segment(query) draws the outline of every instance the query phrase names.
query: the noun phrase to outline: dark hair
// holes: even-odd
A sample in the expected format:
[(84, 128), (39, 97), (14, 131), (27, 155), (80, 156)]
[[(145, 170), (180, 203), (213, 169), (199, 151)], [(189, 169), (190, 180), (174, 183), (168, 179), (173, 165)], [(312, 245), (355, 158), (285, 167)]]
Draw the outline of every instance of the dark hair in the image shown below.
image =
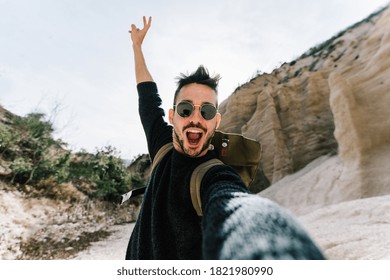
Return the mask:
[(189, 84), (194, 83), (205, 85), (209, 87), (213, 90), (214, 90), (216, 94), (218, 93), (217, 89), (219, 80), (220, 80), (220, 75), (216, 75), (212, 77), (209, 74), (208, 70), (202, 65), (200, 65), (195, 72), (194, 72), (189, 75), (188, 75), (181, 73), (177, 78), (177, 86), (178, 86), (175, 92), (174, 99), (174, 105), (176, 105), (176, 100), (179, 93), (181, 89), (185, 86)]

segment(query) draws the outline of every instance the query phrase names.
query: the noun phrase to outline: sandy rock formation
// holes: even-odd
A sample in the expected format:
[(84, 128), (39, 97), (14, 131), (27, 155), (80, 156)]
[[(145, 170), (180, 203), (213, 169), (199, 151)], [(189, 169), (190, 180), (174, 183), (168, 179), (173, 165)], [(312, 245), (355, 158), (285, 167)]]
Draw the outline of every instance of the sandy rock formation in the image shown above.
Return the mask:
[[(328, 74), (324, 71), (310, 72), (300, 72), (297, 77), (288, 78), (283, 82), (280, 77), (289, 73), (283, 70), (276, 70), (271, 74), (261, 75), (239, 89), (220, 106), (223, 116), (220, 129), (243, 134), (246, 136), (260, 141), (263, 149), (261, 168), (271, 183), (275, 183), (285, 176), (302, 168), (314, 159), (322, 155), (335, 152), (337, 144), (333, 135), (334, 127), (333, 117), (330, 109), (329, 100)], [(258, 191), (268, 186), (258, 186)]]
[[(238, 89), (220, 108), (224, 115), (220, 130), (234, 131), (256, 139), (262, 143), (263, 153), (260, 167), (272, 184), (259, 194), (271, 199), (288, 208), (300, 217), (330, 259), (386, 259), (390, 257), (390, 213), (389, 209), (390, 179), (390, 112), (390, 39), (390, 9), (387, 8), (346, 30), (294, 61), (268, 74), (260, 75)], [(256, 186), (260, 191), (265, 186)]]
[[(329, 90), (327, 82), (327, 76), (322, 72), (306, 72), (282, 84), (278, 77), (282, 74), (267, 74), (260, 76), (242, 87), (231, 96), (226, 102), (221, 105), (223, 116), (220, 129), (244, 134), (247, 137), (259, 140), (263, 147), (263, 151), (261, 163), (261, 168), (270, 182), (275, 183), (286, 175), (290, 174), (300, 169), (317, 157), (336, 150), (337, 144), (333, 135), (334, 127), (333, 119), (328, 101), (329, 97)], [(262, 189), (267, 186), (259, 186), (258, 190)]]

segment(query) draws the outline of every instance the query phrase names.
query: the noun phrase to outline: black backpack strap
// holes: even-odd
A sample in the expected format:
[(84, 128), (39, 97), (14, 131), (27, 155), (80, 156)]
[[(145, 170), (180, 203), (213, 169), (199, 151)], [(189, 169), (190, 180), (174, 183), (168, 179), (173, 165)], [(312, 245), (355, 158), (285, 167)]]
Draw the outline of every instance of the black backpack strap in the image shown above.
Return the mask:
[(221, 160), (217, 159), (211, 159), (201, 164), (195, 168), (191, 176), (190, 185), (190, 190), (191, 200), (194, 208), (198, 216), (203, 216), (201, 199), (200, 194), (200, 190), (201, 184), (203, 177), (210, 168), (217, 165), (222, 165), (224, 164)]
[[(162, 146), (157, 152), (152, 163), (151, 172), (152, 172), (157, 165), (163, 158), (173, 147), (173, 143), (171, 142)], [(144, 187), (138, 188), (130, 191), (122, 195), (120, 203), (121, 205), (126, 201), (132, 197), (142, 194), (146, 191), (146, 186)]]

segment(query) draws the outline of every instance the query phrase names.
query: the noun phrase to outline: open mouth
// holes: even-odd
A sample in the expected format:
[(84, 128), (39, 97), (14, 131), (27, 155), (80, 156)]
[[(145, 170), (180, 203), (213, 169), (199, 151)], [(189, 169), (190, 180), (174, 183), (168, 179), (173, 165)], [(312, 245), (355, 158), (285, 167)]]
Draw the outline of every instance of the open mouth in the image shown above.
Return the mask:
[(201, 137), (202, 139), (203, 133), (201, 131), (195, 130), (188, 130), (186, 133), (187, 138), (190, 145), (197, 146), (200, 141)]

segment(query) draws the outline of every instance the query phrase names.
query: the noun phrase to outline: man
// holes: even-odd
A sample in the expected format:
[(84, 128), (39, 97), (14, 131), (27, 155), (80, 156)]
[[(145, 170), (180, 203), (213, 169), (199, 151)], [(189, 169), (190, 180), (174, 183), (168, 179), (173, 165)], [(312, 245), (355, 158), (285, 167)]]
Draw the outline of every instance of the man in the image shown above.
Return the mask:
[(172, 141), (175, 148), (168, 152), (154, 169), (148, 183), (140, 213), (128, 245), (126, 259), (323, 259), (321, 253), (298, 223), (284, 210), (267, 200), (249, 193), (238, 174), (231, 167), (224, 165), (215, 166), (207, 172), (202, 180), (200, 194), (203, 207), (203, 217), (199, 218), (192, 206), (189, 187), (189, 180), (194, 169), (200, 164), (217, 156), (208, 148), (212, 137), (221, 120), (221, 116), (217, 111), (217, 88), (219, 77), (210, 77), (206, 69), (201, 66), (191, 75), (182, 75), (178, 82), (178, 87), (175, 93), (173, 108), (169, 110), (169, 125), (164, 120), (164, 111), (160, 108), (161, 102), (156, 86), (147, 68), (142, 50), (142, 43), (151, 25), (151, 20), (143, 17), (144, 28), (139, 29), (133, 24), (130, 31), (133, 44), (136, 80), (139, 97), (139, 112), (146, 136), (150, 158), (154, 159), (159, 148)]

